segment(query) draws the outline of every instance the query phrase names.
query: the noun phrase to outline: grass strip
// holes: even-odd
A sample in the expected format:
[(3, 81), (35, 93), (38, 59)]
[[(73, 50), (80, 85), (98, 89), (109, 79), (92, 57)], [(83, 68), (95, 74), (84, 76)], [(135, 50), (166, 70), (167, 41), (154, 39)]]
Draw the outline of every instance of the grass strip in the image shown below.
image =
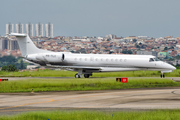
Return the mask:
[(91, 111), (83, 111), (84, 110), (80, 111), (44, 111), (40, 111), (24, 113), (16, 115), (10, 116), (0, 116), (0, 120), (49, 120), (72, 120), (76, 119), (81, 120), (176, 120), (180, 119), (180, 110), (162, 110), (144, 111), (129, 111), (113, 112), (109, 112)]
[(31, 92), (33, 88), (34, 93), (35, 92), (48, 91), (78, 91), (97, 90), (106, 90), (121, 89), (140, 88), (150, 88), (163, 87), (167, 87), (180, 86), (180, 82), (175, 82), (169, 79), (155, 78), (129, 78), (128, 83), (126, 83), (116, 82), (115, 78), (88, 78), (90, 79), (84, 78), (79, 79), (77, 78), (71, 78), (67, 79), (37, 79), (21, 80), (2, 82), (0, 84), (0, 93), (22, 92)]
[[(29, 71), (10, 72), (8, 72), (0, 71), (0, 77), (30, 77), (28, 76), (35, 77), (74, 77), (74, 75), (78, 72), (72, 71), (57, 70), (53, 70), (45, 69), (46, 70)], [(160, 77), (161, 73), (158, 71), (127, 71), (125, 72), (113, 72), (97, 73), (93, 73), (93, 77), (128, 77), (126, 76), (131, 77)], [(165, 76), (168, 77), (180, 77), (180, 69), (177, 69), (170, 73), (165, 73)]]

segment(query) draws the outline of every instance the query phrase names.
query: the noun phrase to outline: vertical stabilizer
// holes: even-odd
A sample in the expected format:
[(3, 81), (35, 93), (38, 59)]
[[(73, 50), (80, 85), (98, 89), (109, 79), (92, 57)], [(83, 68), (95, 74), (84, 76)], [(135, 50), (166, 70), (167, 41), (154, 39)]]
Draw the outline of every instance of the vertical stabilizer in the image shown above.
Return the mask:
[(36, 47), (34, 43), (32, 41), (27, 34), (12, 33), (10, 35), (16, 36), (18, 43), (19, 46), (21, 51), (22, 56), (25, 57), (26, 55), (33, 54), (42, 53), (49, 52), (51, 51), (43, 50), (42, 50)]

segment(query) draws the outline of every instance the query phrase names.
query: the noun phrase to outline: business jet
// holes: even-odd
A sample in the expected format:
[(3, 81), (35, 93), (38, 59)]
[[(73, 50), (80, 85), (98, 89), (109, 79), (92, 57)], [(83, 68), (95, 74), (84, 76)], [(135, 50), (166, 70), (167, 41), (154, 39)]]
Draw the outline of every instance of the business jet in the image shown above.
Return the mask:
[(76, 54), (68, 52), (56, 52), (45, 50), (44, 50), (37, 48), (27, 34), (11, 33), (10, 35), (16, 36), (20, 49), (23, 58), (31, 62), (50, 68), (60, 68), (73, 71), (77, 71), (79, 73), (75, 74), (75, 78), (80, 78), (84, 75), (85, 78), (89, 78), (94, 72), (105, 72), (126, 71), (131, 71), (146, 70), (161, 71), (161, 77), (165, 77), (163, 73), (170, 72), (171, 72), (176, 69), (175, 67), (169, 64), (159, 60), (154, 56), (148, 55), (121, 55), (101, 54)]

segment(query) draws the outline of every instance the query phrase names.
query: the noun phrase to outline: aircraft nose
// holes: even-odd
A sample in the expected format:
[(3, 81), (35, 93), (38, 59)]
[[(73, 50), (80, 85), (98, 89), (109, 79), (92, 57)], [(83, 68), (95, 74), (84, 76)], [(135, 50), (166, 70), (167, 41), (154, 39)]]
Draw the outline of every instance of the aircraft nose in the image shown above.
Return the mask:
[(176, 70), (176, 67), (172, 66), (171, 65), (172, 70)]
[(175, 70), (177, 68), (167, 63), (165, 63), (165, 68), (171, 70)]
[(175, 70), (177, 68), (173, 66), (169, 64), (168, 64), (168, 68), (172, 70)]

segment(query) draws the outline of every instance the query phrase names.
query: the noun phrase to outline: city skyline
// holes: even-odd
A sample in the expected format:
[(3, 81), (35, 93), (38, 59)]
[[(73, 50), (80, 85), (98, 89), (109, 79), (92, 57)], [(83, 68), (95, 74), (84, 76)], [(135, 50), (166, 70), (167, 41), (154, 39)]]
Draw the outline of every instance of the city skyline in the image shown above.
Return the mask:
[[(180, 37), (180, 27), (179, 23), (180, 13), (178, 12), (180, 9), (179, 5), (180, 1), (176, 0), (171, 1), (167, 0), (130, 0), (93, 0), (89, 1), (79, 0), (75, 1), (67, 0), (56, 1), (46, 0), (39, 0), (37, 1), (33, 0), (24, 2), (23, 0), (19, 0), (15, 1), (11, 0), (8, 1), (1, 1), (2, 8), (0, 8), (1, 12), (1, 18), (0, 31), (0, 35), (5, 35), (5, 26), (3, 26), (9, 22), (14, 23), (22, 22), (20, 23), (25, 24), (30, 21), (33, 24), (37, 24), (40, 20), (42, 24), (46, 24), (48, 20), (55, 25), (53, 27), (54, 35), (52, 36), (104, 36), (110, 34), (114, 34), (118, 36), (141, 36), (160, 37), (169, 36)], [(40, 10), (39, 5), (42, 5)]]
[[(35, 36), (43, 37), (44, 37), (44, 36), (53, 38), (53, 23), (52, 25), (49, 21), (48, 24), (44, 24), (44, 25), (41, 23), (40, 22), (36, 24), (35, 25), (31, 23), (29, 22), (28, 24), (24, 24), (23, 24), (19, 22), (18, 24), (15, 24), (15, 32), (18, 33), (25, 33), (29, 35), (31, 37), (33, 37), (34, 35), (34, 31), (35, 31)], [(9, 34), (14, 32), (14, 24), (13, 24), (9, 22), (10, 23), (6, 24), (6, 34)], [(45, 26), (45, 30), (43, 29), (44, 27), (42, 26)], [(24, 25), (25, 25), (25, 32), (24, 29)], [(34, 26), (35, 26), (35, 30), (34, 30)], [(45, 32), (45, 36), (44, 34)]]

